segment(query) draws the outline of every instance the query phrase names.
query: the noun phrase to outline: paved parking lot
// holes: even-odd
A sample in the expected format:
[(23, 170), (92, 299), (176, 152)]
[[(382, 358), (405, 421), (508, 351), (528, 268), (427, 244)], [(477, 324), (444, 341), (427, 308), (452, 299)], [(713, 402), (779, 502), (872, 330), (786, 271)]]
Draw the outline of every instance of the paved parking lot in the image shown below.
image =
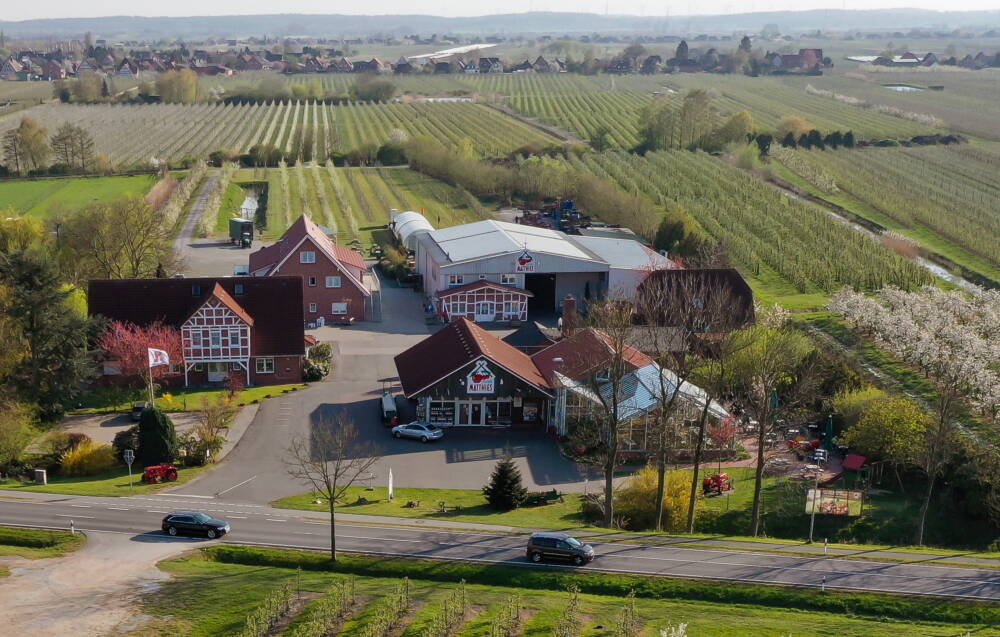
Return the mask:
[(420, 295), (409, 289), (382, 285), (383, 322), (364, 322), (350, 327), (326, 327), (309, 331), (322, 341), (330, 341), (334, 345), (336, 366), (331, 378), (301, 391), (272, 399), (262, 405), (253, 424), (225, 463), (180, 488), (175, 492), (196, 495), (212, 495), (223, 492), (223, 497), (238, 501), (266, 502), (306, 490), (288, 476), (281, 458), (293, 435), (306, 435), (312, 423), (326, 421), (334, 414), (346, 409), (365, 439), (377, 441), (383, 456), (374, 468), (376, 485), (385, 485), (389, 468), (393, 469), (394, 485), (435, 488), (479, 488), (486, 482), (497, 459), (508, 452), (519, 466), (528, 489), (582, 490), (585, 475), (578, 466), (560, 455), (552, 438), (542, 432), (505, 429), (448, 429), (443, 440), (425, 445), (416, 441), (393, 439), (381, 422), (378, 401), (384, 384), (399, 392), (393, 357), (437, 328), (424, 325)]

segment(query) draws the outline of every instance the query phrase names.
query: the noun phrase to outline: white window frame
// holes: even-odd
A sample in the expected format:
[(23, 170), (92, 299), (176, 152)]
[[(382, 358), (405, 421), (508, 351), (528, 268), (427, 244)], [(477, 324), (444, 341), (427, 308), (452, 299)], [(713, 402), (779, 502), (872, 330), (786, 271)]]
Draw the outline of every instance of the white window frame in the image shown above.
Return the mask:
[(300, 251), (299, 255), (300, 257), (300, 263), (305, 264), (314, 264), (316, 261), (316, 255), (315, 251)]
[(460, 316), (464, 316), (467, 311), (467, 305), (465, 301), (453, 301), (450, 305), (452, 309), (449, 315)]
[(273, 357), (258, 357), (255, 361), (255, 369), (257, 374), (273, 374), (275, 369), (274, 359)]
[(326, 276), (325, 279), (325, 288), (338, 288), (342, 287), (342, 277), (338, 276)]
[(239, 327), (230, 328), (229, 335), (229, 343), (230, 347), (238, 347), (242, 345), (242, 331)]
[(191, 333), (191, 346), (199, 348), (202, 347), (202, 337), (201, 330), (193, 330)]
[(448, 284), (449, 288), (458, 287), (464, 284), (464, 275), (458, 274), (448, 274)]
[(316, 313), (317, 311), (317, 304), (315, 303), (310, 303), (309, 306), (309, 312), (312, 313)]
[(335, 315), (344, 315), (348, 314), (349, 308), (349, 304), (345, 302), (338, 303), (331, 303), (331, 313)]
[(517, 274), (501, 274), (501, 284), (510, 285), (516, 285), (517, 281)]
[(222, 347), (222, 330), (214, 329), (209, 332), (209, 347), (214, 348), (218, 348)]
[(317, 278), (314, 276), (309, 276), (307, 280), (307, 285), (313, 287), (317, 285)]
[(487, 275), (485, 274), (479, 274), (478, 276), (478, 280), (482, 281), (487, 279)]

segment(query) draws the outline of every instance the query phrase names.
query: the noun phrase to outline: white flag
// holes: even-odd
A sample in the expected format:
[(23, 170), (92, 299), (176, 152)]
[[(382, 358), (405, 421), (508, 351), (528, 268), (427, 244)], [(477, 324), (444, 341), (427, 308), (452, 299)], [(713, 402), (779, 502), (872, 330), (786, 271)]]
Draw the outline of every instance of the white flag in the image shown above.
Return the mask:
[(148, 353), (149, 367), (151, 368), (157, 366), (166, 365), (170, 364), (168, 353), (166, 351), (158, 349), (148, 348)]
[(388, 472), (388, 499), (393, 499), (394, 492), (393, 485), (393, 476), (391, 467)]

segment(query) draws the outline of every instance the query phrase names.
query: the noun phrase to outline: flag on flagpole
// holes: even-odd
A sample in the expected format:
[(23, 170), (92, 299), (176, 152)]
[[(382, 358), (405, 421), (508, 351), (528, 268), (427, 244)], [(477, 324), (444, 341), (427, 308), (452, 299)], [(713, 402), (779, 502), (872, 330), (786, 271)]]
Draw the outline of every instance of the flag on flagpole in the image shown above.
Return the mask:
[(169, 357), (167, 352), (159, 349), (148, 348), (148, 359), (150, 368), (157, 366), (166, 365), (170, 365)]
[(391, 468), (389, 468), (388, 475), (388, 499), (392, 501), (394, 493), (393, 484), (393, 476)]

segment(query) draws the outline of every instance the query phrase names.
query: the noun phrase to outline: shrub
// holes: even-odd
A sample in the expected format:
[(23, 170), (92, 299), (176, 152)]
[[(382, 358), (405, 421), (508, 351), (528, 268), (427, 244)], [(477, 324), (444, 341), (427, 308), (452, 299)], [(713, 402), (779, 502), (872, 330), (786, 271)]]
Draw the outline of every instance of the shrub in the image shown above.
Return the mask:
[(142, 413), (138, 429), (138, 448), (136, 452), (136, 458), (140, 466), (149, 466), (173, 461), (177, 450), (177, 439), (173, 423), (166, 414), (157, 408), (146, 408)]
[(304, 361), (303, 370), (303, 380), (306, 382), (315, 382), (323, 379), (329, 372), (329, 365), (327, 364), (316, 362), (308, 358)]
[(321, 363), (330, 361), (332, 356), (332, 348), (330, 344), (325, 342), (321, 342), (311, 347), (308, 353), (308, 359), (315, 362)]
[[(648, 465), (628, 479), (616, 497), (615, 512), (628, 520), (627, 527), (634, 530), (655, 528), (656, 497), (658, 477), (656, 467)], [(687, 508), (690, 491), (690, 478), (682, 471), (669, 471), (665, 478), (663, 522), (663, 530), (672, 531), (682, 530), (686, 523)]]
[(85, 476), (94, 475), (108, 471), (118, 465), (118, 460), (112, 446), (107, 444), (96, 444), (89, 439), (63, 453), (60, 460), (62, 474), (68, 476)]
[(112, 445), (119, 460), (124, 461), (124, 450), (129, 449), (135, 451), (138, 447), (138, 436), (139, 428), (137, 424), (125, 430), (116, 433), (113, 440)]

